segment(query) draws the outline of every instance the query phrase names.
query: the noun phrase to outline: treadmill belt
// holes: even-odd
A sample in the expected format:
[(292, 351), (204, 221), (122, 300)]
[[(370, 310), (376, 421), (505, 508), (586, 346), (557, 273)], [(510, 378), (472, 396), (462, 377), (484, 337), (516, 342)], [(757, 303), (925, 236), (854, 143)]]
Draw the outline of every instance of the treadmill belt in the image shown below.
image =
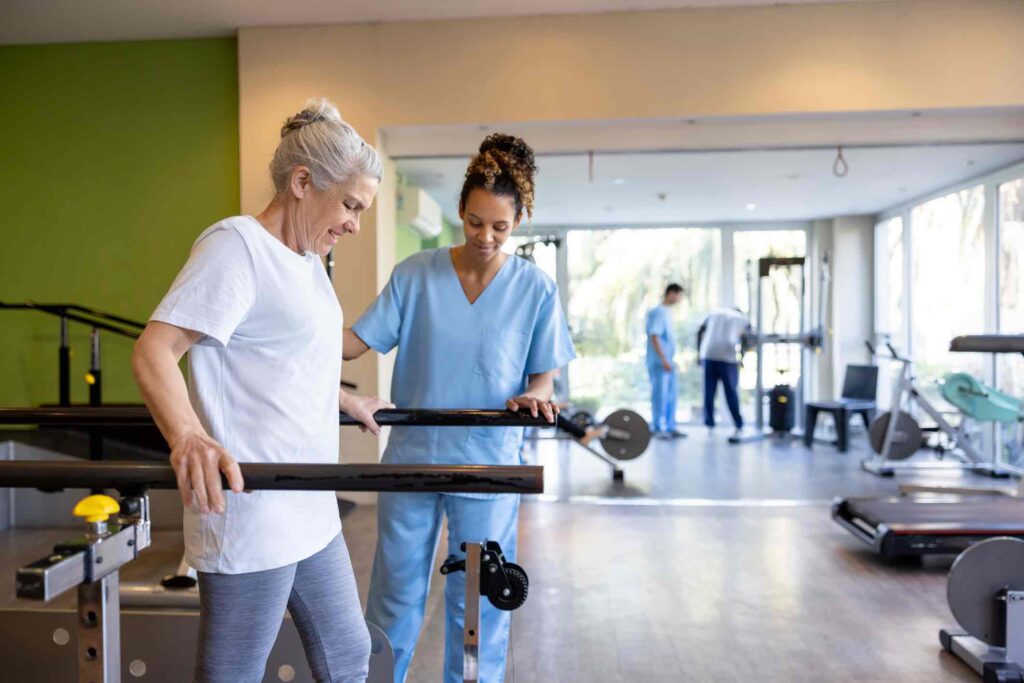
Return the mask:
[(990, 528), (1007, 529), (1018, 527), (1024, 534), (1024, 500), (998, 495), (974, 496), (937, 495), (923, 496), (883, 498), (850, 498), (845, 500), (847, 512), (874, 526), (918, 525), (930, 527), (934, 526), (953, 525), (963, 528)]

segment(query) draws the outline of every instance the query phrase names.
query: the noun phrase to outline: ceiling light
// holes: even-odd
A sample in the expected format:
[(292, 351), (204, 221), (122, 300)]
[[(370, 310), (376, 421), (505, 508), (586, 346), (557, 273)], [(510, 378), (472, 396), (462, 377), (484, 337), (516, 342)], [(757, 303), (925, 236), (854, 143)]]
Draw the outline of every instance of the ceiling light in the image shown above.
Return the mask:
[(613, 185), (623, 185), (627, 182), (625, 178), (616, 178), (611, 181)]
[(788, 180), (796, 180), (801, 178), (801, 175), (798, 173), (790, 173), (785, 176)]
[(757, 207), (757, 205), (753, 203), (750, 203), (746, 204), (746, 209), (749, 211), (754, 211)]

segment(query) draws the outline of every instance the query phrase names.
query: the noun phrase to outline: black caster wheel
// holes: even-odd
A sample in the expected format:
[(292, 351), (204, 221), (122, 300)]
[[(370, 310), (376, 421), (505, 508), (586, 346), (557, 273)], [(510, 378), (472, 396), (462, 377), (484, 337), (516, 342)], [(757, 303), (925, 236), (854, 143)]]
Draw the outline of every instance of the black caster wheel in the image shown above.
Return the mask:
[(504, 596), (501, 588), (497, 588), (487, 596), (492, 605), (501, 610), (510, 611), (517, 609), (524, 604), (527, 598), (529, 581), (525, 571), (517, 565), (512, 563), (506, 563), (503, 568), (510, 585), (509, 594)]

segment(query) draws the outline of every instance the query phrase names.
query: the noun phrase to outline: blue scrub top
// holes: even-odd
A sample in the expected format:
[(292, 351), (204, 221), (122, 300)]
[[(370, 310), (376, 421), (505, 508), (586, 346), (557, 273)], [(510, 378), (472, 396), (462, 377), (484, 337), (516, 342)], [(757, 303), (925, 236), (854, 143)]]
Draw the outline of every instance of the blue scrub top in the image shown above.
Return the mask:
[[(504, 409), (506, 400), (524, 392), (528, 376), (561, 368), (576, 357), (554, 282), (532, 263), (511, 255), (473, 305), (468, 302), (453, 265), (448, 247), (417, 253), (396, 266), (386, 287), (352, 328), (367, 345), (382, 354), (398, 346), (390, 397), (399, 409)], [(520, 464), (523, 428), (393, 427), (382, 462), (394, 464), (505, 465)]]
[(650, 338), (651, 334), (658, 338), (663, 351), (667, 359), (671, 362), (675, 352), (675, 345), (672, 335), (672, 317), (668, 306), (662, 304), (652, 308), (646, 315), (645, 330), (647, 337), (647, 361), (649, 365), (660, 365), (660, 359)]

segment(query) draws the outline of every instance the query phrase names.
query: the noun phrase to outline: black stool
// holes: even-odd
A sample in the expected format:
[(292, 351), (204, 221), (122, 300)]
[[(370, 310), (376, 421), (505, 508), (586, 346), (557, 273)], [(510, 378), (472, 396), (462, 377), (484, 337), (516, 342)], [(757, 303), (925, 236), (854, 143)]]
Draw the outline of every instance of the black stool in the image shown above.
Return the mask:
[(842, 395), (839, 401), (808, 402), (805, 407), (806, 423), (804, 433), (804, 442), (806, 446), (811, 447), (819, 413), (831, 414), (834, 420), (837, 436), (836, 442), (839, 452), (846, 452), (848, 448), (848, 429), (850, 420), (853, 415), (860, 415), (867, 429), (876, 410), (878, 367), (873, 365), (848, 365), (845, 372)]

